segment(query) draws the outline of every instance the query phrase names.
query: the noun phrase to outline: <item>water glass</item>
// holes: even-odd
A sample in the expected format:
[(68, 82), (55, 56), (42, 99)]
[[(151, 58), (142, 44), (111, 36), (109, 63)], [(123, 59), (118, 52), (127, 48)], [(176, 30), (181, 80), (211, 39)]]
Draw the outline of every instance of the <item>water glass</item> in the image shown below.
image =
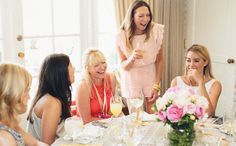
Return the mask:
[(81, 119), (79, 117), (73, 116), (74, 117), (70, 117), (65, 120), (65, 124), (64, 126), (66, 134), (72, 136), (74, 132), (78, 131), (79, 130), (83, 127), (83, 123)]
[(144, 96), (142, 90), (140, 91), (132, 91), (130, 95), (131, 95), (131, 98), (127, 100), (128, 104), (129, 112), (131, 114), (135, 112), (136, 112), (136, 120), (137, 122), (139, 118), (141, 113), (140, 112), (143, 108)]

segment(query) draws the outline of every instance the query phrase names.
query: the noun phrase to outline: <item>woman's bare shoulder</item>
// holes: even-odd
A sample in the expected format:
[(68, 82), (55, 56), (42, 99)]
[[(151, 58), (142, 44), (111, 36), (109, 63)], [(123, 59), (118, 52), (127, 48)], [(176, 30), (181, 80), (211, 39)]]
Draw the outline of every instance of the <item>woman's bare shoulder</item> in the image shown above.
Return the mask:
[(222, 88), (222, 85), (220, 81), (216, 79), (213, 79), (214, 81), (212, 85), (215, 86), (219, 86), (217, 87)]
[(89, 95), (90, 89), (91, 91), (91, 85), (90, 87), (86, 80), (81, 80), (81, 81), (78, 86), (77, 89), (77, 96), (76, 94), (77, 98), (88, 97)]
[(16, 146), (16, 142), (13, 136), (8, 132), (4, 130), (0, 130), (0, 146)]

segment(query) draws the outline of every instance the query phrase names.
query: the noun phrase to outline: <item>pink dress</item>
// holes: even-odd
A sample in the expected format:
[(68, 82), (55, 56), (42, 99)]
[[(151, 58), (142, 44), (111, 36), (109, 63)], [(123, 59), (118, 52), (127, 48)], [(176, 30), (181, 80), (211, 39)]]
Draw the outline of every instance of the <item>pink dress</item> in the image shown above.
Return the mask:
[[(141, 48), (145, 51), (144, 58), (135, 61), (133, 66), (130, 70), (126, 71), (122, 69), (121, 72), (121, 88), (122, 96), (127, 98), (131, 98), (135, 96), (139, 96), (140, 91), (143, 91), (144, 97), (151, 97), (152, 87), (154, 83), (156, 80), (156, 67), (155, 65), (156, 57), (161, 47), (162, 43), (164, 30), (164, 26), (156, 23), (154, 23), (154, 25), (151, 31), (150, 37), (148, 41), (144, 43), (145, 38), (145, 34), (141, 35), (138, 35), (134, 36), (134, 38), (132, 42), (132, 46), (135, 48)], [(130, 56), (128, 52), (127, 54), (126, 47), (126, 40), (125, 31), (121, 29), (117, 36), (116, 41), (117, 47), (118, 45), (127, 58)]]

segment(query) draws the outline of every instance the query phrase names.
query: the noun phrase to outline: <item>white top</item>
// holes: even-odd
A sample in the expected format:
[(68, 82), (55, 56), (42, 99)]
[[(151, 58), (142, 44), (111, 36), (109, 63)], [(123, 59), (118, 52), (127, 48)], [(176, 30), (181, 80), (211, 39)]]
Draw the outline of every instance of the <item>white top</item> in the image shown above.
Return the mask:
[[(182, 79), (181, 76), (178, 76), (176, 77), (177, 81), (177, 86), (184, 88), (192, 88), (196, 93), (200, 95), (200, 92), (198, 86), (190, 86), (185, 83)], [(217, 79), (213, 79), (209, 80), (209, 81), (205, 83), (206, 90), (209, 95), (210, 91), (210, 90), (213, 84), (216, 80)]]
[[(158, 54), (162, 44), (164, 30), (164, 26), (160, 24), (154, 23), (150, 33), (150, 38), (145, 43), (146, 34), (139, 35), (135, 35), (132, 41), (132, 46), (136, 49), (138, 48), (144, 50), (144, 55), (143, 59), (136, 59), (133, 66), (129, 71), (121, 70), (121, 88), (122, 96), (124, 97), (133, 98), (131, 97), (136, 96), (141, 92), (139, 91), (143, 91), (144, 97), (150, 97), (152, 92), (152, 86), (156, 79), (156, 68), (155, 63), (157, 54)], [(124, 55), (125, 55), (127, 59), (130, 55), (130, 54), (126, 49), (126, 34), (124, 30), (120, 30), (116, 38), (116, 45), (119, 46)]]
[[(41, 120), (39, 117), (38, 118), (34, 112), (33, 110), (32, 115), (33, 124), (29, 122), (28, 121), (27, 128), (27, 132), (31, 134), (34, 137), (39, 140), (41, 140)], [(56, 135), (56, 139), (60, 137), (63, 137), (65, 135), (64, 122), (63, 120), (58, 126), (57, 129)]]

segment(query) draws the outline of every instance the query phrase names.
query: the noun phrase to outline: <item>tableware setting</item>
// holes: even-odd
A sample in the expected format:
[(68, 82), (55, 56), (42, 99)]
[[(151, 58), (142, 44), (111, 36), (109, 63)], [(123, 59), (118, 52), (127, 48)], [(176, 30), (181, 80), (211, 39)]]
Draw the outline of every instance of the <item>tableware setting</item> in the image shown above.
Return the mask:
[(231, 145), (232, 142), (231, 141), (232, 135), (230, 135), (227, 133), (222, 131), (221, 129), (223, 128), (223, 124), (216, 124), (214, 121), (217, 119), (213, 119), (212, 118), (202, 121), (200, 121), (195, 124), (196, 134), (195, 145), (203, 145), (216, 146), (220, 146)]
[(82, 144), (90, 144), (97, 143), (97, 142), (103, 134), (105, 128), (107, 128), (107, 126), (108, 122), (104, 120), (91, 122), (91, 123), (84, 125), (83, 124), (81, 119), (77, 117), (71, 117), (65, 120), (65, 129), (66, 133), (63, 138), (63, 139), (67, 141), (71, 141)]
[(77, 143), (84, 144), (94, 144), (98, 143), (99, 139), (100, 139), (104, 132), (104, 128), (97, 126), (95, 126), (91, 124), (86, 124), (88, 125), (85, 125), (81, 131), (77, 131), (77, 132), (73, 134), (73, 141)]
[(63, 138), (65, 140), (71, 140), (73, 139), (73, 135), (79, 131), (81, 131), (81, 130), (83, 127), (83, 123), (81, 119), (79, 117), (73, 116), (74, 117), (70, 117), (65, 120), (65, 126), (64, 124), (65, 134)]

